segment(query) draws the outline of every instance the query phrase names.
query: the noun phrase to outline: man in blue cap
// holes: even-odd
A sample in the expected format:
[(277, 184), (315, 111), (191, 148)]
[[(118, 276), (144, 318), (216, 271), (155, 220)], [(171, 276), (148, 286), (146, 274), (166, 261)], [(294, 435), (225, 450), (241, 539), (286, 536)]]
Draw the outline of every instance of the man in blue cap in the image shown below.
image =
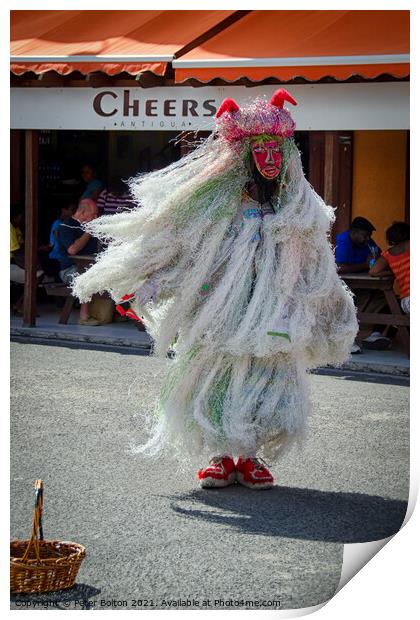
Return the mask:
[[(336, 263), (340, 274), (363, 272), (367, 272), (381, 254), (381, 250), (372, 238), (372, 234), (376, 229), (370, 221), (363, 217), (355, 217), (352, 222), (349, 229), (338, 235), (336, 239)], [(368, 305), (363, 311), (374, 313), (384, 311), (387, 307), (387, 303), (381, 291), (374, 292), (359, 290), (356, 295), (355, 302), (357, 307), (363, 307), (370, 297)], [(370, 335), (363, 340), (363, 346), (369, 349), (382, 350), (390, 348), (391, 340), (383, 335), (384, 326), (376, 325)], [(355, 354), (363, 352), (361, 348), (355, 341), (351, 352)]]

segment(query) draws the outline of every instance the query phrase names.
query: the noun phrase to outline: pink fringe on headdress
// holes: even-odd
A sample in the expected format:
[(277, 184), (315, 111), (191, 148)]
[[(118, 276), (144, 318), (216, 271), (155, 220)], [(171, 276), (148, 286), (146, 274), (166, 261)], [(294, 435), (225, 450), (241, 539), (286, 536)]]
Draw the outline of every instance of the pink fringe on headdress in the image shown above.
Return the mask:
[(285, 137), (291, 137), (295, 129), (295, 124), (288, 110), (283, 108), (285, 99), (296, 106), (296, 102), (285, 89), (278, 89), (274, 94), (270, 102), (262, 98), (257, 98), (249, 105), (241, 109), (232, 98), (224, 100), (216, 114), (216, 123), (219, 136), (230, 143), (253, 136), (267, 134)]

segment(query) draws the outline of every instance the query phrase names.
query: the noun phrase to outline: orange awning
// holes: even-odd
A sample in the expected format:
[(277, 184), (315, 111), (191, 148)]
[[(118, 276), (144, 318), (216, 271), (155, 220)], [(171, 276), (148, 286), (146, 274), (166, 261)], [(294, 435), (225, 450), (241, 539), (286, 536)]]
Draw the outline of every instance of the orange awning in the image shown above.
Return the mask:
[(234, 11), (114, 11), (110, 10), (98, 11), (31, 11), (17, 10), (11, 12), (11, 71), (17, 75), (30, 71), (40, 74), (51, 71), (66, 75), (74, 71), (84, 74), (99, 71), (112, 75), (123, 72), (135, 75), (147, 71), (164, 76), (167, 65), (181, 49), (234, 13)]
[(217, 78), (230, 82), (243, 78), (253, 81), (275, 78), (284, 81), (299, 77), (314, 81), (330, 76), (338, 80), (345, 80), (356, 74), (366, 78), (373, 78), (385, 73), (400, 78), (409, 76), (409, 11), (375, 10), (359, 11), (355, 10), (327, 11), (272, 11), (253, 11), (204, 43), (196, 47), (172, 63), (175, 70), (175, 82), (180, 83), (191, 78), (205, 83)]

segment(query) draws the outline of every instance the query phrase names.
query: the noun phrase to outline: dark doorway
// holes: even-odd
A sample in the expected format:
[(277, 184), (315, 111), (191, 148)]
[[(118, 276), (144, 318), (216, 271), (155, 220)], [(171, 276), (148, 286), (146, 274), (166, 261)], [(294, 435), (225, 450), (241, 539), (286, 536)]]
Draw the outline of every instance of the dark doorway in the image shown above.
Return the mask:
[(295, 142), (301, 154), (301, 158), (304, 175), (308, 178), (309, 168), (309, 135), (310, 131), (295, 131), (294, 136)]
[(97, 177), (106, 185), (114, 175), (125, 180), (140, 173), (164, 167), (180, 157), (180, 147), (176, 143), (177, 132), (149, 131), (142, 132), (126, 131), (39, 130), (38, 134), (39, 154), (39, 243), (48, 243), (51, 224), (56, 219), (59, 208), (70, 201), (78, 201), (84, 189), (80, 174), (83, 165), (90, 164), (95, 168)]

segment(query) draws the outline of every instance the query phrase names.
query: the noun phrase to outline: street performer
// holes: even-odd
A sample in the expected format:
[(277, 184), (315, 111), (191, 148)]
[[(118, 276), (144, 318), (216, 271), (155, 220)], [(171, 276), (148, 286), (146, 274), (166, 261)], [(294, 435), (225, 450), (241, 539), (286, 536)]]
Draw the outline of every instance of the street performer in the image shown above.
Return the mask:
[[(304, 434), (309, 411), (309, 370), (324, 365), (339, 365), (348, 358), (358, 328), (352, 294), (339, 278), (328, 234), (335, 215), (332, 207), (326, 206), (304, 177), (299, 152), (293, 139), (295, 124), (284, 103), (297, 103), (285, 89), (278, 89), (270, 101), (260, 97), (241, 109), (233, 99), (224, 100), (216, 115), (216, 130), (196, 150), (164, 169), (131, 179), (131, 189), (136, 209), (96, 219), (85, 226), (87, 231), (108, 243), (91, 269), (75, 278), (72, 289), (81, 302), (87, 302), (94, 293), (107, 291), (127, 314), (141, 317), (154, 341), (154, 354), (166, 359), (168, 371), (155, 417), (150, 422), (150, 439), (138, 450), (149, 455), (160, 455), (166, 446), (182, 456), (207, 454), (211, 463), (197, 472), (202, 488), (227, 486), (236, 482), (255, 490), (271, 488), (274, 479), (262, 457), (275, 459)], [(165, 357), (171, 345), (175, 352), (175, 359)]]

